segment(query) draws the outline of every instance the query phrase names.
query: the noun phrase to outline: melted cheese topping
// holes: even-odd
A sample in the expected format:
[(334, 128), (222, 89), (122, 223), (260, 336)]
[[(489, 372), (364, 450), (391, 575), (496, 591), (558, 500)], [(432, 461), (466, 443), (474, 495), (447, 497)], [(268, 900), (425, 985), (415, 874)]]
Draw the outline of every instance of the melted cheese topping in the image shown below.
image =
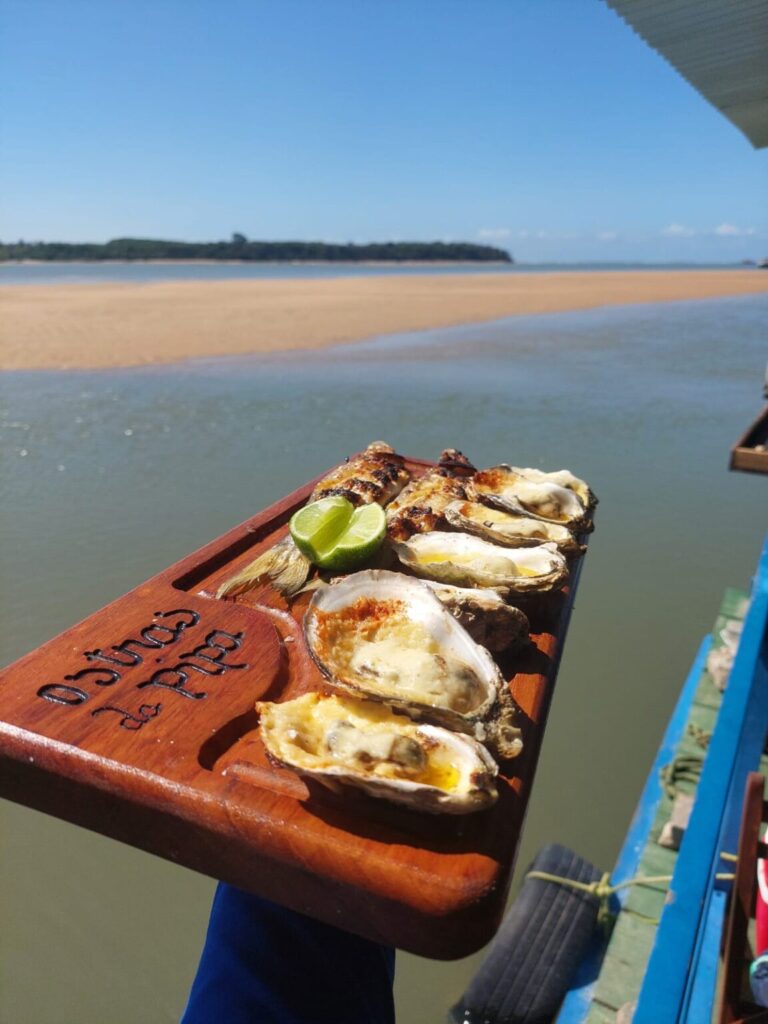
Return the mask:
[(397, 602), (370, 603), (369, 614), (363, 616), (359, 601), (340, 613), (318, 613), (318, 643), (320, 657), (345, 681), (381, 696), (394, 696), (417, 703), (467, 713), (482, 705), (486, 697), (481, 681), (469, 666), (441, 650), (437, 642), (424, 626), (409, 619)]
[(318, 770), (332, 766), (347, 768), (359, 775), (383, 779), (404, 780), (455, 792), (462, 782), (462, 770), (455, 753), (420, 733), (417, 726), (375, 705), (313, 694), (292, 701), (269, 706), (262, 723), (268, 730), (267, 741), (279, 758), (301, 767)]
[[(482, 694), (474, 673), (461, 662), (443, 657), (438, 651), (417, 647), (402, 647), (396, 634), (371, 641), (362, 641), (356, 647), (349, 661), (349, 667), (354, 674), (374, 681), (379, 692), (395, 692), (402, 697), (413, 696), (420, 702), (465, 713), (482, 702)], [(481, 700), (474, 700), (477, 694)]]
[(520, 565), (504, 555), (495, 556), (479, 555), (475, 552), (446, 552), (419, 552), (415, 560), (418, 564), (425, 565), (444, 563), (463, 565), (500, 576), (509, 576), (532, 577), (539, 575), (535, 570)]
[(514, 517), (502, 510), (479, 504), (466, 504), (461, 507), (462, 513), (468, 518), (481, 523), (497, 523), (502, 524), (518, 521), (521, 517)]
[(566, 522), (583, 514), (583, 508), (578, 498), (570, 491), (555, 484), (529, 482), (518, 478), (513, 485), (503, 490), (502, 495), (517, 499), (522, 505), (535, 513), (558, 522)]
[(569, 535), (565, 527), (555, 523), (544, 523), (522, 515), (516, 515), (476, 503), (464, 503), (460, 509), (461, 514), (469, 520), (483, 526), (495, 535), (532, 538), (545, 542), (553, 538), (567, 539)]

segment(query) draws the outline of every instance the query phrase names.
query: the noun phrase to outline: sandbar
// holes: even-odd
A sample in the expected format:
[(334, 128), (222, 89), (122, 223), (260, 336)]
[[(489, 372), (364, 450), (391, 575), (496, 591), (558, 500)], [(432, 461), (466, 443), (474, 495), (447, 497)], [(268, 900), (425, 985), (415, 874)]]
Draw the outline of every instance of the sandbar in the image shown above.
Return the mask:
[(0, 287), (0, 370), (100, 368), (175, 363), (191, 358), (266, 353), (290, 349), (314, 349), (388, 334), (495, 320), (516, 315), (571, 311), (613, 305), (663, 302), (768, 293), (768, 273), (759, 269), (731, 270), (668, 270), (372, 276), (317, 279), (279, 279), (47, 285), (7, 285)]

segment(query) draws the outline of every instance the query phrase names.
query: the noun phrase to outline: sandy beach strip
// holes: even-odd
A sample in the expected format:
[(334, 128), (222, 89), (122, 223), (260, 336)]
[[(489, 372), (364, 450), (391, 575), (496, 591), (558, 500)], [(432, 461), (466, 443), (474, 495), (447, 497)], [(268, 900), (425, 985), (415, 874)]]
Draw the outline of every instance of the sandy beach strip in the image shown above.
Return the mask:
[(515, 315), (580, 310), (599, 306), (689, 300), (768, 292), (768, 273), (758, 270), (716, 270), (676, 271), (652, 270), (523, 274), (476, 274), (171, 282), (131, 284), (8, 285), (0, 287), (0, 369), (97, 368), (173, 363), (197, 357), (271, 352), (288, 349), (311, 349), (393, 333), (493, 320)]

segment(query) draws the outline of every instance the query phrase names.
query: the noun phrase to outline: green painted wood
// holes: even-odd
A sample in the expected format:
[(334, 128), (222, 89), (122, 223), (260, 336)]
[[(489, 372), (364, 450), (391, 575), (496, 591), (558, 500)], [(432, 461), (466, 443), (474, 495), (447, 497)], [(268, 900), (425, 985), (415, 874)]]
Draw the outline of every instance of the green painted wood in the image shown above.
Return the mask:
[(693, 735), (692, 728), (697, 729), (702, 729), (711, 734), (717, 718), (717, 709), (708, 704), (694, 701), (688, 721), (686, 732), (683, 738), (685, 740), (691, 739), (696, 749), (700, 752), (706, 749)]
[(644, 885), (637, 885), (632, 888), (626, 904), (627, 911), (634, 912), (652, 918), (658, 918), (663, 908), (666, 892), (662, 889)]
[[(677, 852), (660, 846), (656, 842), (652, 842), (646, 848), (640, 862), (639, 875), (645, 876), (672, 875), (677, 858)], [(668, 883), (647, 883), (648, 887), (666, 891)]]
[(649, 843), (655, 844), (662, 829), (671, 814), (673, 803), (667, 796), (663, 797), (649, 833)]
[(646, 925), (647, 934), (640, 939), (635, 938), (634, 942), (625, 934), (626, 929), (621, 929), (616, 938), (617, 948), (612, 955), (610, 971), (601, 973), (594, 997), (606, 1006), (616, 1009), (635, 998), (640, 990), (646, 961), (650, 953), (656, 929), (652, 926)]
[(702, 674), (700, 683), (694, 698), (694, 703), (699, 707), (706, 707), (715, 712), (719, 709), (722, 699), (722, 693), (715, 685), (709, 672), (706, 671)]
[(624, 913), (615, 928), (611, 943), (612, 950), (611, 971), (601, 973), (596, 992), (596, 999), (607, 1006), (617, 1009), (626, 1002), (636, 997), (640, 990), (646, 961), (652, 947), (656, 931), (656, 926), (632, 914)]
[(617, 954), (627, 962), (631, 959), (636, 959), (632, 954), (632, 950), (640, 946), (646, 945), (650, 948), (655, 932), (655, 925), (632, 913), (623, 913), (620, 920), (617, 924), (611, 941), (615, 940)]
[(721, 605), (720, 614), (726, 618), (732, 618), (743, 620), (746, 614), (749, 602), (749, 593), (739, 588), (728, 587), (725, 591)]
[(603, 1005), (595, 1001), (591, 1007), (588, 1015), (584, 1024), (616, 1024), (616, 1014), (617, 1008)]

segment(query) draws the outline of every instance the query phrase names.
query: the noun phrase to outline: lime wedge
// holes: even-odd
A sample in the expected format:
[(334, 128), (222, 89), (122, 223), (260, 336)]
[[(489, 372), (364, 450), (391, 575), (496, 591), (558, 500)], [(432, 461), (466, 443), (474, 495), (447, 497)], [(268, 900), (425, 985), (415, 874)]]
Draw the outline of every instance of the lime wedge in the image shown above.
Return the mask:
[(290, 532), (294, 542), (301, 552), (313, 562), (319, 564), (323, 554), (332, 549), (337, 539), (347, 526), (354, 511), (352, 504), (345, 498), (338, 496), (332, 496), (309, 504), (295, 513), (290, 522)]
[(291, 536), (299, 550), (317, 566), (338, 571), (344, 571), (362, 564), (373, 555), (383, 541), (386, 531), (386, 518), (382, 507), (374, 503), (356, 509), (343, 497), (329, 497), (310, 504), (299, 510), (290, 521)]
[(384, 511), (380, 505), (373, 503), (355, 509), (346, 528), (339, 537), (333, 549), (324, 555), (321, 567), (339, 571), (352, 569), (366, 562), (379, 548), (386, 534), (386, 519)]

